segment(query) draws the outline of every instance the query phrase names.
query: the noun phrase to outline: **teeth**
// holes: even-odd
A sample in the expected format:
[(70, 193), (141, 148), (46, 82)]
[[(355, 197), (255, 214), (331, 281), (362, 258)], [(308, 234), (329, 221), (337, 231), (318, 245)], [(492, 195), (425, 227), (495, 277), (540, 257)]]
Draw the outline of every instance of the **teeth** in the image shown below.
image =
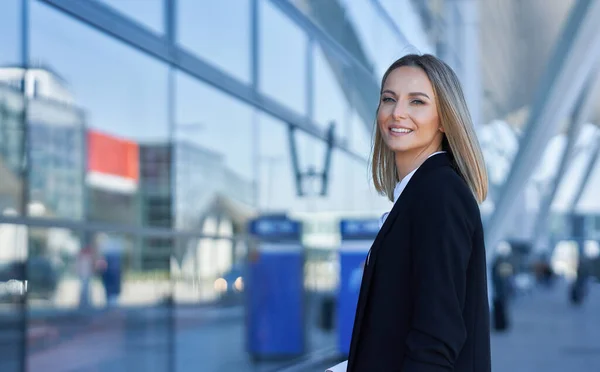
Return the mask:
[(409, 133), (413, 131), (409, 129), (399, 128), (391, 128), (392, 133), (393, 132), (400, 133)]

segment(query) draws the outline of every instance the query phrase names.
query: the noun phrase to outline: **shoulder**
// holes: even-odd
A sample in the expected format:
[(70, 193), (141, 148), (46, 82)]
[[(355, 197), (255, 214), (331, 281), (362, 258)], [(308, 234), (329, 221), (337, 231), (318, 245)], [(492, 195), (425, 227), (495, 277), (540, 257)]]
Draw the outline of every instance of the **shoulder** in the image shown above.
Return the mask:
[(464, 179), (450, 166), (444, 166), (431, 170), (419, 179), (414, 188), (414, 193), (411, 199), (412, 209), (414, 212), (442, 214), (446, 212), (452, 215), (463, 215), (474, 222), (480, 217), (478, 204), (473, 194)]

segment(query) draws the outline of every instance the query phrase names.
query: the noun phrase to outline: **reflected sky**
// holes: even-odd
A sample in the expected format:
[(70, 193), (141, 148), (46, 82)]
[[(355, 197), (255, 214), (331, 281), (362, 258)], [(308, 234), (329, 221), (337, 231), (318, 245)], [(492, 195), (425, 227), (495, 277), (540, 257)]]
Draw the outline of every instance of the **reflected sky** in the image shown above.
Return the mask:
[(177, 38), (180, 45), (204, 59), (209, 63), (220, 68), (245, 83), (251, 83), (250, 68), (250, 0), (237, 0), (233, 2), (221, 1), (178, 0), (177, 7)]
[(30, 58), (32, 63), (48, 67), (64, 79), (75, 98), (75, 105), (81, 107), (86, 113), (87, 126), (100, 129), (114, 135), (136, 140), (156, 140), (168, 138), (167, 105), (167, 67), (160, 63), (66, 16), (43, 4), (33, 1), (31, 5)]
[(95, 0), (106, 4), (130, 18), (148, 28), (154, 31), (160, 32), (164, 32), (164, 0)]
[(1, 5), (0, 18), (0, 66), (7, 65), (13, 65), (18, 63), (20, 59), (19, 43), (15, 42), (19, 39), (21, 21), (20, 23), (20, 1), (16, 0), (4, 0)]

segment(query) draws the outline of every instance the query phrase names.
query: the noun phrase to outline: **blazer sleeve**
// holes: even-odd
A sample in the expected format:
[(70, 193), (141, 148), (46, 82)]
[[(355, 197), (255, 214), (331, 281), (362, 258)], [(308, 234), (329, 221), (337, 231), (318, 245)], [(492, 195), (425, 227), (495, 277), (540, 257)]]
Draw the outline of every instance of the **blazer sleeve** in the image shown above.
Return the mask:
[(439, 372), (454, 371), (454, 363), (466, 339), (466, 329), (462, 315), (465, 298), (467, 268), (472, 248), (473, 227), (469, 222), (465, 199), (451, 192), (443, 192), (444, 187), (427, 193), (423, 200), (414, 200), (411, 216), (411, 286), (414, 292), (414, 313), (406, 342), (406, 354), (402, 372)]

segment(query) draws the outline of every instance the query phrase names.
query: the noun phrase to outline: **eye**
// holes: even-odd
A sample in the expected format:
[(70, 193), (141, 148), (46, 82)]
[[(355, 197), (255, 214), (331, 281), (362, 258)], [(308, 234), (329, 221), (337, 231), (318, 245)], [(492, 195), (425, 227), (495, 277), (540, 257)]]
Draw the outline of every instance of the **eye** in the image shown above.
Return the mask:
[(411, 104), (417, 105), (421, 105), (425, 104), (425, 102), (419, 99), (415, 99), (411, 101)]
[(383, 97), (382, 100), (382, 102), (395, 102), (395, 100), (393, 98), (389, 97)]

